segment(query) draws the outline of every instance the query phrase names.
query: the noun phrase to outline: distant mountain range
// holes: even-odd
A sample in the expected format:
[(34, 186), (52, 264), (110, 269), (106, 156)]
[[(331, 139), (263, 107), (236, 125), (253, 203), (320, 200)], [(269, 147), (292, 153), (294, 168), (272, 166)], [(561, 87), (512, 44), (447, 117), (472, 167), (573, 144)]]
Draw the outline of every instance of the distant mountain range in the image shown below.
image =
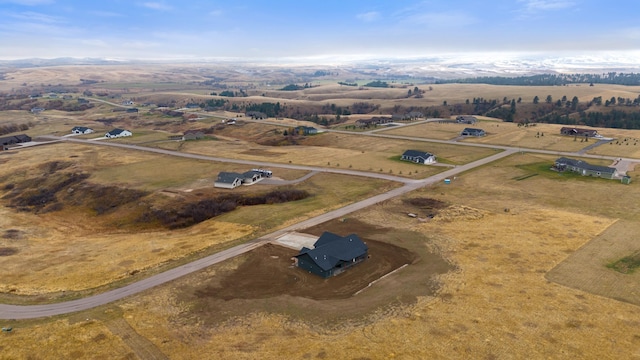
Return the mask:
[(431, 57), (391, 58), (327, 56), (323, 58), (269, 58), (265, 59), (245, 58), (195, 59), (175, 60), (124, 60), (100, 58), (73, 58), (69, 57), (49, 59), (34, 58), (15, 60), (0, 60), (0, 68), (22, 68), (73, 65), (119, 65), (148, 63), (159, 64), (185, 64), (189, 63), (234, 65), (240, 67), (260, 67), (260, 65), (279, 66), (288, 68), (305, 67), (316, 67), (324, 69), (328, 67), (347, 69), (377, 77), (402, 78), (412, 77), (423, 78), (465, 78), (479, 76), (525, 76), (523, 75), (573, 73), (640, 72), (640, 54), (633, 53), (566, 56), (521, 55), (484, 53), (482, 54), (467, 54), (439, 55)]

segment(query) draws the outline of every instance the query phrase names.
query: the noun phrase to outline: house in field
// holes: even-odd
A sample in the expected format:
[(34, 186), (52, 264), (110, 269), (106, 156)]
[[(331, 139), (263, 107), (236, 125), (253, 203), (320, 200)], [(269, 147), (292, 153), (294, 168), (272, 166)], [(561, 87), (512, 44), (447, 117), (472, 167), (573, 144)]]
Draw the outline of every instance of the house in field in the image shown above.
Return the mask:
[(200, 107), (200, 105), (196, 103), (187, 103), (185, 107), (188, 109), (199, 109)]
[(306, 247), (301, 249), (299, 254), (294, 257), (294, 262), (295, 266), (324, 278), (335, 276), (343, 272), (347, 269), (367, 259), (368, 255), (368, 246), (355, 234), (348, 235), (344, 237), (330, 232), (324, 232), (314, 244), (313, 250)]
[(464, 128), (460, 135), (463, 136), (472, 136), (479, 137), (487, 135), (483, 129), (473, 128)]
[(105, 134), (105, 137), (110, 138), (116, 138), (123, 137), (132, 136), (132, 133), (130, 131), (122, 129), (116, 128)]
[(294, 133), (301, 135), (310, 135), (317, 134), (318, 132), (318, 130), (316, 128), (307, 126), (299, 126), (295, 128), (294, 129)]
[(416, 150), (407, 150), (401, 155), (401, 160), (413, 162), (421, 164), (432, 164), (436, 162), (436, 156), (430, 153)]
[(228, 172), (220, 172), (215, 182), (214, 183), (214, 187), (232, 189), (240, 185), (251, 185), (260, 181), (264, 178), (267, 177), (266, 174), (263, 170), (253, 170), (242, 173)]
[(21, 143), (24, 143), (32, 141), (32, 138), (25, 134), (20, 134), (18, 135), (2, 137), (0, 139), (0, 150), (6, 150), (10, 147), (9, 146)]
[(126, 111), (126, 113), (138, 113), (139, 111), (139, 109), (137, 108), (127, 108)]
[(609, 179), (621, 178), (616, 168), (608, 167), (604, 166), (592, 165), (584, 161), (561, 157), (556, 160), (552, 168), (552, 169), (560, 172), (569, 171), (578, 173), (584, 176), (591, 176)]
[(81, 126), (76, 126), (72, 128), (71, 133), (74, 134), (85, 134), (94, 133), (94, 130), (90, 128)]
[(34, 114), (38, 114), (44, 111), (46, 109), (39, 107), (34, 107), (29, 111)]
[(562, 127), (560, 131), (561, 135), (573, 136), (588, 137), (594, 137), (598, 135), (597, 130), (590, 129), (586, 129), (571, 127)]
[(196, 140), (203, 139), (205, 136), (204, 132), (199, 130), (187, 130), (182, 137), (182, 140), (186, 141), (189, 140)]
[(474, 124), (477, 122), (477, 118), (475, 116), (467, 115), (460, 115), (456, 117), (456, 121), (457, 123), (468, 124)]

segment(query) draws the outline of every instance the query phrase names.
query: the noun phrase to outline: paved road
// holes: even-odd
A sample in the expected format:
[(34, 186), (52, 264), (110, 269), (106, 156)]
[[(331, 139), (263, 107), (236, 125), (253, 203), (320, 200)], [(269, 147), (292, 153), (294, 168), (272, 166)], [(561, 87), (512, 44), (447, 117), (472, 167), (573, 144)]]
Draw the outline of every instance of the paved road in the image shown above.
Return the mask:
[[(395, 189), (323, 214), (279, 230), (249, 242), (209, 256), (114, 290), (85, 298), (62, 303), (39, 305), (14, 305), (0, 304), (0, 319), (21, 319), (45, 317), (75, 312), (103, 305), (146, 290), (247, 252), (288, 232), (310, 227), (336, 218), (343, 217), (353, 212), (431, 184), (437, 183), (461, 173), (519, 152), (525, 149), (503, 146), (455, 142), (456, 145), (470, 146), (500, 149), (504, 151), (468, 164), (458, 166), (425, 179), (418, 180), (408, 179), (386, 174), (373, 173), (342, 169), (332, 169), (289, 164), (271, 163), (222, 158), (184, 153), (174, 151), (113, 142), (91, 142), (86, 140), (48, 136), (51, 141), (65, 141), (104, 146), (110, 146), (203, 160), (235, 163), (265, 167), (269, 166), (318, 172), (329, 172), (350, 175), (371, 177), (400, 182), (405, 185)], [(358, 133), (366, 136), (454, 144), (449, 141), (370, 133)], [(570, 152), (562, 152), (532, 149), (525, 150), (529, 152), (567, 156), (577, 156), (581, 154)], [(580, 155), (586, 157), (615, 159), (613, 157)], [(637, 159), (619, 159), (622, 161), (637, 162)], [(350, 134), (354, 132), (343, 132)]]
[(25, 319), (51, 316), (75, 312), (89, 309), (115, 301), (165, 283), (244, 253), (275, 239), (288, 232), (305, 228), (348, 215), (353, 212), (406, 193), (444, 180), (460, 173), (505, 157), (514, 153), (518, 150), (508, 150), (474, 162), (453, 168), (425, 179), (406, 182), (404, 186), (392, 190), (323, 214), (279, 230), (249, 242), (172, 269), (120, 288), (89, 297), (61, 303), (38, 305), (16, 305), (0, 304), (0, 319)]

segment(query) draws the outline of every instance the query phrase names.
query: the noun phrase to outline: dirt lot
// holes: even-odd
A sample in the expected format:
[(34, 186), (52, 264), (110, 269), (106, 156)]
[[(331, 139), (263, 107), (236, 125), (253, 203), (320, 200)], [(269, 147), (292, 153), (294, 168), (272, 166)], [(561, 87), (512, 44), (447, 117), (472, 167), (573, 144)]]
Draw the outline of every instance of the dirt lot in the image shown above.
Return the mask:
[[(379, 228), (350, 218), (346, 223), (337, 220), (308, 229), (303, 232), (319, 235), (325, 230), (344, 235), (355, 232), (368, 244), (370, 258), (336, 277), (325, 279), (292, 266), (291, 258), (299, 252), (282, 246), (268, 244), (234, 260), (238, 265), (218, 272), (216, 276), (196, 283), (192, 286), (183, 286), (178, 300), (193, 310), (182, 315), (210, 325), (219, 325), (223, 321), (252, 312), (265, 311), (284, 314), (302, 320), (325, 324), (330, 324), (337, 318), (354, 320), (372, 315), (375, 310), (393, 304), (408, 304), (416, 301), (416, 296), (433, 296), (438, 287), (438, 277), (454, 268), (438, 254), (428, 250), (424, 245), (414, 244), (409, 249), (391, 240), (396, 237), (425, 242), (418, 234), (400, 233), (391, 229)], [(367, 289), (369, 284), (405, 265), (409, 266), (389, 276), (389, 280), (378, 283)], [(369, 236), (383, 237), (385, 241), (372, 240)], [(314, 312), (304, 311), (310, 306), (318, 311)], [(400, 281), (404, 286), (398, 286), (394, 281)]]

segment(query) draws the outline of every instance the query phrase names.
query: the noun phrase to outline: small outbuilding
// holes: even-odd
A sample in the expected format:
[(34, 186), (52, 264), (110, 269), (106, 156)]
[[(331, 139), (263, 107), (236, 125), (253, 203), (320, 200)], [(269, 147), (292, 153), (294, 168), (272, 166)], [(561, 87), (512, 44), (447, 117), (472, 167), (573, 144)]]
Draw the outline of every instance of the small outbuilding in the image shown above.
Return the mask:
[(314, 244), (314, 248), (310, 249), (305, 247), (301, 249), (299, 254), (294, 257), (295, 266), (315, 274), (324, 278), (335, 276), (343, 272), (347, 269), (367, 259), (368, 255), (368, 246), (355, 234), (351, 234), (344, 237), (330, 232), (324, 232)]

